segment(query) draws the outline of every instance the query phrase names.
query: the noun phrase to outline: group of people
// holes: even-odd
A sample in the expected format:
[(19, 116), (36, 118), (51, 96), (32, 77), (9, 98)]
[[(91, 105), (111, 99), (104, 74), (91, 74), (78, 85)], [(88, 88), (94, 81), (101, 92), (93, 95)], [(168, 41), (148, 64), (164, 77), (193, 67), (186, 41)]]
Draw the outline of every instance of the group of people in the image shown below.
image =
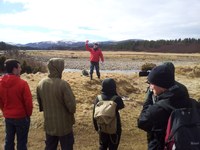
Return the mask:
[[(59, 142), (62, 150), (73, 150), (74, 138), (73, 129), (73, 125), (75, 122), (76, 102), (74, 94), (68, 82), (62, 79), (62, 73), (64, 69), (64, 60), (60, 58), (52, 58), (48, 61), (47, 65), (49, 73), (47, 77), (43, 79), (39, 82), (36, 90), (39, 107), (39, 111), (43, 111), (44, 117), (44, 127), (46, 136), (45, 145), (45, 150), (56, 150)], [(147, 78), (148, 85), (145, 101), (141, 112), (138, 118), (138, 127), (147, 132), (148, 148), (150, 150), (164, 150), (164, 141), (168, 118), (174, 108), (179, 108), (190, 107), (190, 101), (187, 89), (184, 85), (175, 80), (175, 68), (172, 63), (168, 62), (153, 68)], [(9, 59), (5, 61), (5, 68), (7, 73), (0, 78), (0, 108), (2, 111), (5, 118), (5, 128), (6, 132), (5, 137), (5, 143), (4, 150), (14, 150), (15, 146), (14, 142), (16, 133), (17, 137), (17, 150), (27, 150), (27, 142), (30, 123), (30, 119), (33, 109), (32, 97), (29, 86), (26, 81), (20, 78), (21, 67), (20, 62), (14, 59)], [(117, 89), (115, 80), (111, 78), (107, 78), (102, 81), (101, 97), (104, 101), (110, 99), (114, 96), (116, 96), (115, 100), (114, 100), (117, 105), (116, 109), (117, 127), (116, 133), (111, 135), (103, 132), (99, 132), (98, 126), (94, 118), (93, 119), (94, 128), (99, 134), (99, 149), (104, 150), (108, 149), (113, 150), (117, 150), (119, 144), (122, 131), (119, 111), (125, 107), (122, 98), (117, 93)], [(86, 48), (91, 54), (90, 78), (93, 78), (92, 74), (95, 66), (96, 69), (97, 77), (100, 78), (99, 65), (99, 58), (102, 62), (104, 61), (103, 54), (96, 43), (92, 49), (88, 45), (88, 39), (86, 42)], [(98, 96), (94, 102), (94, 106), (99, 102)]]

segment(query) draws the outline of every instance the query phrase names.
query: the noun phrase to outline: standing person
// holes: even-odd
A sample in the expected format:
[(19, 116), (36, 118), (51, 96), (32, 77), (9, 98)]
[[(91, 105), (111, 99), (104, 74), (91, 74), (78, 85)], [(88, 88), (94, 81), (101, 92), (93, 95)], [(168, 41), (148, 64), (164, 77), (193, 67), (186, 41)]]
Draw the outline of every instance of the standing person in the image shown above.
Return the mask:
[(167, 65), (161, 65), (152, 69), (148, 76), (148, 81), (150, 85), (149, 87), (150, 89), (148, 92), (145, 103), (144, 102), (143, 108), (138, 119), (138, 127), (148, 133), (148, 150), (163, 150), (164, 148), (164, 141), (165, 135), (168, 119), (172, 111), (177, 108), (181, 108), (188, 107), (190, 106), (190, 102), (189, 98), (185, 92), (180, 87), (175, 84), (174, 75)]
[(39, 83), (37, 87), (37, 98), (39, 105), (39, 109), (44, 112), (44, 126), (46, 134), (46, 145), (45, 150), (56, 150), (59, 142), (61, 146), (62, 150), (73, 150), (74, 139), (73, 130), (73, 125), (75, 122), (74, 114), (76, 110), (76, 106), (75, 97), (72, 91), (70, 86), (65, 80), (61, 79), (62, 77), (62, 73), (64, 69), (64, 60), (60, 58), (53, 58), (48, 61), (48, 65), (49, 74), (47, 78), (42, 79)]
[[(150, 106), (148, 105), (153, 105), (156, 101), (156, 97), (154, 95), (152, 90), (148, 87), (147, 89), (145, 101), (143, 102), (145, 102), (143, 106), (146, 107)], [(177, 81), (175, 81), (176, 86), (174, 86), (174, 87), (178, 86), (183, 93), (184, 95), (183, 97), (189, 98), (189, 94), (187, 89), (186, 86)], [(174, 76), (175, 78), (175, 67), (173, 63), (171, 62), (164, 62), (163, 65), (166, 65), (172, 73)], [(155, 136), (151, 133), (153, 132), (147, 132), (147, 137), (148, 147), (151, 147), (151, 141), (150, 143), (151, 139)], [(144, 107), (143, 109), (145, 109)]]
[[(155, 103), (155, 98), (153, 94), (153, 93), (149, 87), (147, 89), (146, 95), (145, 102), (151, 103), (151, 104)], [(175, 80), (175, 85), (177, 85), (183, 93), (184, 94), (185, 94), (184, 98), (185, 97), (189, 98), (189, 95), (187, 87), (181, 83)], [(175, 79), (175, 67), (173, 63), (171, 62), (165, 62), (161, 65), (166, 65), (166, 68), (167, 66), (169, 70), (173, 75)]]
[[(103, 79), (102, 85), (101, 96), (102, 100), (109, 100), (113, 98), (113, 96), (117, 96), (116, 97), (114, 100), (115, 103), (117, 104), (116, 109), (117, 128), (117, 129), (115, 134), (109, 134), (102, 132), (101, 132), (95, 119), (94, 118), (94, 111), (93, 114), (93, 123), (96, 131), (99, 132), (99, 143), (100, 145), (99, 150), (108, 150), (106, 149), (113, 150), (117, 150), (120, 140), (122, 130), (121, 128), (121, 124), (120, 115), (118, 111), (119, 110), (124, 108), (124, 104), (120, 96), (119, 97), (116, 91), (116, 84), (114, 80), (115, 79), (108, 78), (104, 80)], [(98, 95), (96, 99), (94, 102), (94, 108), (95, 110), (95, 106), (99, 101)]]
[(33, 105), (32, 101), (32, 97), (29, 86), (27, 82), (20, 78), (21, 69), (20, 62), (14, 59), (7, 59), (4, 64), (6, 70), (6, 74), (1, 77), (0, 78), (0, 108), (2, 111), (3, 115), (5, 118), (5, 131), (6, 129), (5, 144), (4, 149), (7, 150), (14, 150), (15, 146), (14, 140), (15, 138), (15, 133), (17, 136), (17, 150), (27, 150), (28, 132), (29, 132), (30, 122), (30, 117), (32, 114)]
[(87, 39), (85, 44), (86, 48), (86, 51), (87, 49), (90, 53), (90, 78), (92, 81), (93, 77), (93, 71), (95, 66), (96, 72), (96, 74), (99, 79), (100, 79), (99, 63), (100, 58), (102, 63), (104, 62), (104, 58), (101, 50), (99, 47), (99, 44), (98, 43), (94, 43), (93, 48), (90, 48), (88, 44), (89, 42)]

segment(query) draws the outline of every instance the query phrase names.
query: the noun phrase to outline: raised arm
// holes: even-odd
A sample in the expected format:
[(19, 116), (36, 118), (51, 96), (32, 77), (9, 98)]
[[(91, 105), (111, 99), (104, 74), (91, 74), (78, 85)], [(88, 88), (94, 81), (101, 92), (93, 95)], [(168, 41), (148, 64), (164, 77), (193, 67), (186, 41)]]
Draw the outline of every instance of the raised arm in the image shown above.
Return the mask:
[(91, 52), (92, 51), (92, 47), (91, 49), (88, 44), (89, 42), (89, 40), (86, 40), (85, 44), (86, 50)]

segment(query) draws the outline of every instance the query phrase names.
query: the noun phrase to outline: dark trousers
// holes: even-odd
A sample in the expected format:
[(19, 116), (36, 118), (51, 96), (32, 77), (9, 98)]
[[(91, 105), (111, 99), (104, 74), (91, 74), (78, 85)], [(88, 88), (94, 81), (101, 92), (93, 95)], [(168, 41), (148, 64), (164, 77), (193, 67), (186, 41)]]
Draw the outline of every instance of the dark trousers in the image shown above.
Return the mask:
[(106, 149), (113, 150), (117, 150), (118, 148), (118, 147), (120, 140), (121, 136), (121, 132), (119, 132), (116, 134), (110, 134), (112, 135), (100, 132), (99, 135), (99, 143), (100, 145), (99, 150), (108, 150)]
[(27, 118), (15, 119), (10, 119), (6, 118), (5, 120), (5, 124), (6, 128), (5, 127), (6, 132), (5, 143), (4, 149), (7, 150), (14, 150), (15, 145), (14, 141), (15, 137), (15, 133), (17, 136), (17, 150), (27, 150), (27, 143), (28, 135), (30, 124), (30, 117), (25, 117)]
[(73, 132), (70, 133), (64, 136), (53, 136), (46, 134), (46, 145), (45, 150), (57, 150), (58, 142), (60, 142), (61, 148), (63, 150), (73, 150), (74, 138)]
[(90, 75), (92, 76), (94, 69), (95, 67), (96, 73), (96, 74), (98, 77), (99, 79), (100, 77), (99, 66), (99, 62), (92, 62), (91, 60), (90, 65)]

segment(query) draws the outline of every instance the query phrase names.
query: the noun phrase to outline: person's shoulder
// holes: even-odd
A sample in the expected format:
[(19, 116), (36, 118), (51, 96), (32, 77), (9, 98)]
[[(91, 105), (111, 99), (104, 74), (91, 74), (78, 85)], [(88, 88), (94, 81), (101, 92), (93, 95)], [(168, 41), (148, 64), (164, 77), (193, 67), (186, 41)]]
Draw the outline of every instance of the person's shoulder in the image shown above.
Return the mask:
[(18, 79), (16, 80), (20, 80), (21, 83), (28, 83), (26, 80), (19, 77), (17, 77)]
[(122, 96), (114, 95), (113, 98), (116, 103), (121, 102), (123, 102), (122, 98), (120, 97)]
[(115, 99), (118, 100), (122, 100), (121, 96), (117, 95), (114, 95)]
[(62, 79), (60, 81), (60, 85), (67, 87), (71, 86), (70, 85), (66, 80)]
[(48, 80), (50, 79), (47, 77), (44, 78), (42, 78), (39, 82), (38, 84), (42, 84)]
[(181, 88), (185, 88), (187, 87), (183, 84), (177, 81), (175, 81), (175, 84), (179, 86)]
[(171, 104), (173, 103), (171, 98), (170, 97), (166, 98), (168, 97), (164, 98), (158, 101), (153, 105), (151, 106), (154, 107), (156, 108), (154, 109), (158, 109), (158, 107), (163, 109), (164, 110), (168, 112), (171, 112), (174, 108), (175, 107)]

